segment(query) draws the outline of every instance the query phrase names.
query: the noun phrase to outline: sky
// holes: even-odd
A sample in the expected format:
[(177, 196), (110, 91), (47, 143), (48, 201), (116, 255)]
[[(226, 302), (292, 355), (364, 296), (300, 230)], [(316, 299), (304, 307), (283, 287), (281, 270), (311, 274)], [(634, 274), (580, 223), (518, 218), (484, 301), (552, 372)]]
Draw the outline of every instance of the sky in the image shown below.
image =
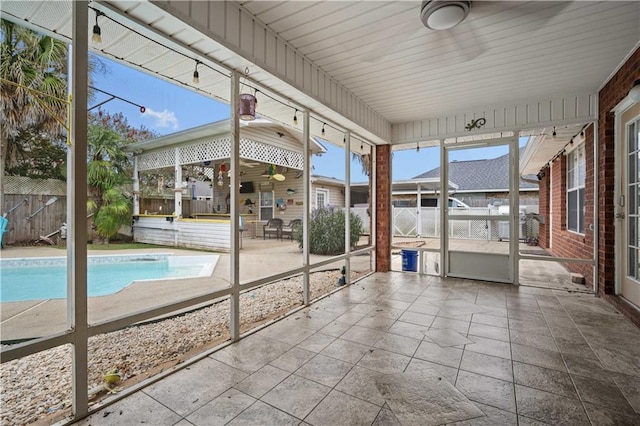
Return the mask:
[[(179, 86), (100, 57), (105, 66), (105, 72), (94, 75), (93, 85), (98, 89), (106, 91), (140, 105), (145, 106), (146, 111), (143, 115), (137, 107), (117, 99), (105, 103), (100, 108), (111, 113), (122, 112), (132, 126), (138, 128), (142, 125), (162, 135), (168, 134), (225, 119), (230, 116), (228, 104), (218, 102)], [(430, 170), (440, 165), (440, 152), (438, 147), (432, 148), (410, 149), (393, 152), (392, 175), (393, 180), (407, 180)], [(320, 156), (314, 156), (312, 160), (314, 174), (341, 179), (345, 179), (344, 149), (326, 142), (322, 142), (328, 152)], [(494, 158), (507, 153), (506, 146), (450, 151), (450, 161), (478, 160)], [(359, 162), (351, 160), (351, 182), (364, 182), (368, 179), (362, 172), (362, 168)], [(110, 98), (108, 95), (97, 93), (89, 103), (90, 107)], [(521, 146), (527, 141), (521, 138)]]

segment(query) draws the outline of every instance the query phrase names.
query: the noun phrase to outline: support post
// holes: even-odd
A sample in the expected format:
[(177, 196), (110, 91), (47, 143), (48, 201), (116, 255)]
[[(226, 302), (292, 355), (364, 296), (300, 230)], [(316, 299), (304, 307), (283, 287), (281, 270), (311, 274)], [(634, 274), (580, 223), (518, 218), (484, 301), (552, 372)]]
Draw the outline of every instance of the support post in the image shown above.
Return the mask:
[(68, 308), (67, 325), (73, 332), (72, 389), (72, 411), (76, 421), (88, 415), (88, 330), (87, 307), (87, 127), (88, 45), (88, 1), (73, 1), (72, 6), (72, 36), (73, 46), (69, 55), (71, 62), (70, 70), (72, 101), (71, 109), (70, 140), (71, 145), (68, 150), (67, 203), (68, 220), (67, 261), (67, 304)]
[(392, 237), (391, 184), (391, 145), (377, 145), (375, 151), (375, 208), (376, 238), (376, 257), (375, 266), (377, 272), (387, 272), (391, 270), (391, 241)]
[(133, 168), (133, 215), (140, 215), (140, 195), (139, 180), (138, 161), (138, 157), (134, 155), (133, 163), (134, 161)]
[(510, 250), (512, 261), (511, 267), (512, 269), (512, 283), (518, 285), (519, 283), (519, 237), (520, 231), (519, 208), (519, 180), (520, 173), (519, 170), (519, 131), (514, 131), (514, 135), (509, 145), (510, 157), (510, 168), (509, 172), (510, 178), (510, 210), (511, 214), (510, 243)]
[(303, 209), (303, 264), (304, 268), (303, 277), (303, 302), (306, 307), (310, 304), (310, 271), (309, 267), (310, 261), (309, 232), (309, 224), (311, 204), (311, 198), (310, 194), (311, 190), (310, 181), (311, 159), (311, 153), (309, 148), (310, 126), (310, 116), (308, 110), (302, 112), (303, 118), (303, 202), (304, 200)]
[(239, 215), (239, 159), (240, 129), (238, 111), (239, 103), (240, 73), (233, 71), (231, 78), (231, 94), (230, 98), (231, 118), (231, 167), (232, 171), (231, 186), (231, 206), (231, 244), (230, 267), (230, 281), (232, 289), (231, 295), (230, 324), (231, 341), (237, 341), (240, 337), (240, 305), (239, 296), (240, 292), (239, 273)]
[[(174, 190), (174, 212), (173, 212), (176, 217), (182, 217), (182, 168), (180, 162), (180, 153), (179, 148), (175, 147), (175, 154), (174, 173), (175, 177)], [(170, 213), (165, 212), (166, 215)]]
[(351, 149), (350, 150), (351, 142), (351, 134), (348, 130), (345, 134), (345, 187), (344, 191), (345, 209), (345, 254), (347, 254), (345, 261), (345, 285), (350, 284), (350, 268), (351, 264), (349, 255), (351, 251), (350, 232), (351, 228), (350, 219), (350, 210), (351, 212), (350, 203), (350, 183)]
[(449, 230), (448, 223), (448, 152), (442, 139), (440, 142), (440, 168), (441, 172), (440, 177), (440, 195), (439, 199), (440, 209), (440, 216), (439, 220), (440, 224), (440, 276), (442, 277), (446, 276), (448, 269), (448, 251), (449, 247), (448, 230)]

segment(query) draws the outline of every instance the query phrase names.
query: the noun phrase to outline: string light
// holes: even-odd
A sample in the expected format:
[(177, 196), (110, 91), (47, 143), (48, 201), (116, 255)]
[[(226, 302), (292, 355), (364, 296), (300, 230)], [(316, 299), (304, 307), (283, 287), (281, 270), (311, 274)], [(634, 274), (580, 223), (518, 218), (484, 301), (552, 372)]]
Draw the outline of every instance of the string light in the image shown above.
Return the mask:
[(193, 75), (193, 80), (192, 80), (194, 84), (198, 84), (200, 83), (199, 78), (198, 66), (200, 63), (200, 61), (196, 60), (195, 69)]
[(93, 26), (92, 41), (95, 43), (102, 43), (101, 34), (101, 29), (98, 23), (98, 17), (102, 16), (106, 16), (104, 13), (98, 10), (94, 9), (96, 14), (94, 28)]
[(420, 151), (420, 147), (419, 143), (417, 143), (416, 150), (417, 153), (421, 152)]
[(323, 123), (321, 133), (322, 136), (325, 136), (325, 127), (326, 123)]
[(297, 125), (298, 123), (297, 114), (298, 110), (296, 108), (295, 110), (293, 120), (294, 125)]
[(556, 128), (554, 125), (554, 129), (552, 135), (554, 138), (557, 136)]

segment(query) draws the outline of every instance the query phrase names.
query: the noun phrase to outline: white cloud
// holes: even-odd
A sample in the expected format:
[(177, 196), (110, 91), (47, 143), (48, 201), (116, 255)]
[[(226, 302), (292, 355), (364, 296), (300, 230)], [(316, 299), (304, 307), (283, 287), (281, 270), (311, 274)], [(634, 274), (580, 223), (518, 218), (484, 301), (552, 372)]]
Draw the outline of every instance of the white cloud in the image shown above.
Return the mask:
[(155, 119), (154, 126), (157, 127), (162, 127), (171, 128), (175, 130), (179, 127), (177, 118), (175, 115), (175, 113), (166, 109), (160, 112), (154, 110), (150, 108), (146, 108), (145, 114), (141, 114), (143, 118), (151, 118)]

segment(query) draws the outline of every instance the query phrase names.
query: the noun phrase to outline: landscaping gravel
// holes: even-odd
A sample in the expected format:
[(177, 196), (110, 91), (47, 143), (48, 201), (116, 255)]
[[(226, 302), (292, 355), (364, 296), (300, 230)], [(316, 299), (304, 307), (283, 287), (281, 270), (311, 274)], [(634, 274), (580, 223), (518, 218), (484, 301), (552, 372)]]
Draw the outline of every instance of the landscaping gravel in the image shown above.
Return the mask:
[[(147, 378), (229, 338), (229, 301), (225, 300), (202, 309), (160, 321), (132, 327), (90, 338), (88, 358), (90, 389), (100, 386), (104, 375), (109, 369), (117, 368), (122, 377), (121, 386), (129, 386)], [(72, 345), (65, 345), (0, 365), (1, 398), (0, 403), (2, 407), (0, 421), (2, 425), (23, 425), (41, 420), (46, 423), (53, 422), (70, 413), (72, 371)], [(254, 289), (240, 296), (241, 330), (245, 331), (301, 305), (302, 299), (302, 275)], [(340, 275), (337, 270), (312, 273), (312, 297), (316, 298), (333, 290)]]

